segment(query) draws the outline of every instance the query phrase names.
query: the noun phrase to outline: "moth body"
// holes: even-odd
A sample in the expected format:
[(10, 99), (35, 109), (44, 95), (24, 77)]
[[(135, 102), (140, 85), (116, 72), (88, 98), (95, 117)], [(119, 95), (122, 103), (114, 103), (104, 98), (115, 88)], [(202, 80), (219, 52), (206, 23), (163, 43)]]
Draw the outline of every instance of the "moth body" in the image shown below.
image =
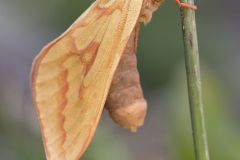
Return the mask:
[(137, 24), (134, 30), (131, 35), (129, 40), (126, 46), (114, 75), (108, 95), (105, 107), (108, 110), (111, 117), (114, 121), (122, 127), (128, 129), (132, 131), (136, 131), (139, 126), (143, 125), (146, 113), (147, 107), (147, 103), (144, 97), (140, 82), (140, 78), (139, 73), (137, 67), (137, 59), (136, 55), (138, 36), (139, 28), (139, 24)]
[(163, 1), (164, 0), (144, 0), (142, 8), (139, 17), (139, 19), (130, 37), (122, 55), (119, 63), (114, 75), (108, 95), (106, 102), (105, 107), (109, 112), (110, 115), (113, 120), (122, 127), (130, 130), (131, 131), (136, 131), (138, 127), (143, 125), (147, 110), (147, 103), (144, 97), (140, 81), (140, 76), (137, 67), (137, 59), (136, 55), (137, 51), (138, 37), (140, 26), (140, 22), (143, 22), (145, 24), (149, 23), (152, 17), (153, 12), (155, 12)]

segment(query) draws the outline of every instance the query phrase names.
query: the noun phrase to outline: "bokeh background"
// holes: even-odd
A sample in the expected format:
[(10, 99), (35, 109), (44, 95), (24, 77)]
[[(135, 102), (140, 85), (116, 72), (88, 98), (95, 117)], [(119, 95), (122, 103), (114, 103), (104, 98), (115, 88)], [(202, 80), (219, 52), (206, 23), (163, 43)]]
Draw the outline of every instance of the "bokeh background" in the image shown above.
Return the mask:
[[(130, 133), (114, 124), (105, 110), (93, 141), (83, 159), (88, 160), (194, 160), (186, 85), (183, 48), (179, 11), (173, 0), (167, 0), (154, 15), (151, 23), (146, 26), (142, 25), (138, 49), (138, 64), (145, 95), (149, 105), (149, 109), (144, 126), (136, 133)], [(35, 110), (32, 102), (29, 81), (29, 75), (32, 61), (43, 46), (61, 33), (91, 4), (93, 0), (5, 0), (0, 0), (0, 160), (44, 160), (45, 157)], [(197, 4), (199, 8), (196, 14), (199, 39), (200, 54), (204, 96), (204, 103), (211, 160), (240, 160), (240, 110), (239, 106), (240, 100), (240, 29), (240, 8), (240, 1), (232, 0), (204, 1), (198, 0)]]

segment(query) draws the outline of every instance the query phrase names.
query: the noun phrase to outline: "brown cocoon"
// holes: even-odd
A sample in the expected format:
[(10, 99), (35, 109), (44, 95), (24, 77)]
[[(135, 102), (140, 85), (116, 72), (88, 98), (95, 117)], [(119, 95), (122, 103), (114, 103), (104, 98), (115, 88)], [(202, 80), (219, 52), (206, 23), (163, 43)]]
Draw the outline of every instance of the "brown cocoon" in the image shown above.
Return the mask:
[(108, 110), (111, 117), (117, 124), (124, 128), (130, 129), (131, 131), (135, 131), (139, 126), (143, 125), (145, 116), (146, 115), (147, 105), (146, 101), (144, 98), (142, 90), (140, 83), (140, 79), (137, 67), (136, 51), (137, 43), (139, 28), (139, 24), (137, 24), (130, 38), (122, 56), (117, 69), (114, 75), (105, 106)]

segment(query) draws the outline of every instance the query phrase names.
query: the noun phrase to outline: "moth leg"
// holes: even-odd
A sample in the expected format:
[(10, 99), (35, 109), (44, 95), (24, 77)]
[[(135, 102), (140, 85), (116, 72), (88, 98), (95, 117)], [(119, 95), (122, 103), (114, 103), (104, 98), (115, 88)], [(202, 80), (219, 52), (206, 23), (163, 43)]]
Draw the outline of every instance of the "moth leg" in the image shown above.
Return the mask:
[(176, 3), (181, 7), (189, 8), (193, 10), (197, 10), (197, 6), (188, 4), (186, 3), (181, 2), (180, 0), (176, 0)]
[(145, 24), (149, 23), (151, 19), (153, 14), (158, 8), (162, 3), (165, 0), (144, 0), (141, 12), (139, 19), (139, 22), (143, 22)]

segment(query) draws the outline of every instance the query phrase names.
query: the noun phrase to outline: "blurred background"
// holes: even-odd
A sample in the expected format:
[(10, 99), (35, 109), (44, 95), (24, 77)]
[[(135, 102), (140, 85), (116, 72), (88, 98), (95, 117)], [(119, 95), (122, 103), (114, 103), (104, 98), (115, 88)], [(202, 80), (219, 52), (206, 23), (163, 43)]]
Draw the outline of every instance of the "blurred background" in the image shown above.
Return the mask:
[[(182, 38), (179, 11), (173, 0), (167, 0), (154, 15), (151, 23), (146, 26), (142, 25), (141, 30), (138, 49), (138, 64), (145, 95), (149, 105), (149, 109), (144, 126), (136, 133), (131, 133), (114, 124), (105, 110), (93, 141), (83, 159), (88, 160), (194, 160), (188, 103)], [(44, 160), (45, 156), (35, 110), (32, 102), (29, 78), (32, 60), (44, 45), (62, 33), (94, 0), (43, 0), (39, 1), (25, 0), (0, 0), (0, 160)], [(240, 73), (240, 29), (239, 11), (240, 1), (231, 0), (203, 1), (198, 0), (197, 4), (200, 9), (196, 12), (204, 95), (204, 103), (211, 160), (240, 160)]]

